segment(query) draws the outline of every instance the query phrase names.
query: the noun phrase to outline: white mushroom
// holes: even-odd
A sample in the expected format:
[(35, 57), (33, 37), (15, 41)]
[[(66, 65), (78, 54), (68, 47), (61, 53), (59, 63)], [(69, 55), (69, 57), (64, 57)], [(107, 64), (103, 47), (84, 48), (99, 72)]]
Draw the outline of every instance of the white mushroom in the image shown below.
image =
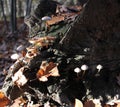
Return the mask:
[(75, 73), (77, 73), (77, 77), (78, 75), (81, 71), (82, 70), (78, 67), (77, 66), (74, 70)]
[(20, 56), (20, 55), (16, 53), (14, 54), (12, 54), (11, 57), (12, 60), (16, 60), (21, 57)]
[(84, 64), (84, 65), (81, 66), (81, 70), (83, 70), (82, 78), (84, 75), (86, 70), (88, 70), (88, 66)]
[(81, 66), (81, 70), (85, 71), (88, 70), (88, 66), (84, 64), (84, 65)]
[(99, 73), (100, 71), (103, 67), (103, 66), (99, 64), (99, 65), (96, 66), (96, 67), (98, 71)]
[[(52, 18), (48, 16), (45, 16), (41, 18), (42, 21), (46, 23), (46, 21), (53, 19)], [(47, 24), (45, 27), (45, 31), (47, 31)]]
[(74, 72), (79, 73), (80, 73), (81, 69), (78, 67), (77, 66), (74, 70)]
[(41, 18), (42, 21), (46, 21), (51, 20), (51, 17), (47, 16), (45, 16)]
[(20, 45), (15, 49), (20, 52), (24, 50), (26, 48), (22, 45)]

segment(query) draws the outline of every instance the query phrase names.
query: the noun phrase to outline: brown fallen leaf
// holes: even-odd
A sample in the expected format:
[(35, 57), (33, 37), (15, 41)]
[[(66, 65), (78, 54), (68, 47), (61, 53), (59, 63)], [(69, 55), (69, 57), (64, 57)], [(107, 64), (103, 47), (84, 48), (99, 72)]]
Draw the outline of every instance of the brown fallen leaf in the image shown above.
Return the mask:
[(120, 102), (118, 103), (117, 103), (116, 107), (120, 107)]
[(61, 15), (57, 16), (53, 16), (51, 20), (46, 21), (46, 25), (49, 27), (50, 26), (58, 23), (65, 20), (65, 17)]
[(46, 37), (34, 38), (29, 40), (30, 43), (36, 46), (44, 47), (48, 47), (50, 45), (54, 42), (56, 38), (51, 36), (44, 36)]
[(102, 107), (99, 99), (94, 99), (92, 100), (86, 101), (84, 105), (84, 107)]
[(33, 47), (29, 47), (27, 48), (27, 52), (25, 56), (25, 57), (30, 58), (30, 59), (34, 57), (38, 54), (38, 52), (37, 48)]
[(25, 57), (26, 53), (26, 51), (21, 51), (22, 57)]
[(20, 105), (24, 105), (28, 102), (26, 100), (21, 97), (17, 97), (19, 98), (15, 99), (13, 103), (10, 107), (20, 107)]
[(41, 65), (39, 70), (38, 71), (36, 75), (39, 80), (41, 81), (45, 81), (49, 80), (47, 78), (50, 76), (56, 76), (54, 77), (59, 76), (60, 76), (59, 73), (57, 66), (58, 65), (52, 62), (47, 63), (46, 61), (43, 61)]
[(104, 107), (110, 107), (110, 105), (105, 104)]
[(4, 107), (8, 105), (10, 101), (5, 95), (4, 93), (0, 91), (0, 107)]
[(75, 107), (83, 107), (83, 103), (78, 99), (75, 99)]
[(23, 74), (25, 67), (21, 67), (14, 75), (12, 78), (12, 80), (14, 83), (15, 84), (19, 87), (25, 85), (26, 84), (28, 80), (25, 76), (24, 74), (23, 76)]
[(36, 75), (37, 77), (38, 78), (39, 78), (44, 75), (44, 71), (45, 72), (43, 69), (39, 69)]

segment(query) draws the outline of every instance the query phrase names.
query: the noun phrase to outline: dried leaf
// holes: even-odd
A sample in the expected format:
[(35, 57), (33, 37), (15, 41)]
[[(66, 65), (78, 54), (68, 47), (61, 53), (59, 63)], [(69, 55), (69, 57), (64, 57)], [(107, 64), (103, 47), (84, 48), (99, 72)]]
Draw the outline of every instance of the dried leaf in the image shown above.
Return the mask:
[(25, 57), (30, 58), (30, 59), (36, 56), (37, 56), (38, 53), (37, 48), (33, 47), (29, 47), (27, 48), (27, 52), (25, 56)]
[(44, 107), (50, 107), (50, 103), (48, 102), (47, 101), (44, 105)]
[(47, 26), (50, 26), (58, 23), (65, 20), (64, 16), (60, 15), (62, 16), (53, 16), (51, 20), (46, 21)]
[(47, 37), (34, 38), (29, 40), (30, 43), (36, 46), (47, 47), (50, 45), (52, 45), (53, 41), (54, 43), (55, 37), (49, 36), (45, 36)]
[(28, 102), (26, 100), (21, 97), (18, 98), (14, 100), (14, 103), (9, 107), (20, 107), (20, 105), (24, 105)]
[(75, 99), (75, 107), (83, 107), (83, 103), (78, 99)]
[(19, 59), (10, 67), (10, 71), (13, 73), (17, 72), (20, 68), (24, 66), (26, 63), (23, 59), (22, 57), (21, 59)]
[(104, 107), (111, 107), (109, 105), (105, 104)]
[(117, 104), (113, 105), (105, 104), (104, 107), (120, 107), (120, 106), (117, 106)]
[(26, 51), (21, 51), (22, 57), (25, 57), (26, 55)]
[(120, 107), (120, 102), (116, 104), (118, 105), (115, 107)]
[(54, 76), (55, 77), (60, 76), (57, 66), (55, 67), (51, 70), (48, 72), (50, 72), (50, 76)]
[(67, 7), (64, 5), (57, 5), (56, 12), (57, 14), (68, 13), (76, 13), (82, 10), (82, 6), (73, 6)]
[(116, 104), (112, 101), (110, 101), (106, 103), (106, 105), (113, 106)]
[(24, 74), (23, 76), (23, 74), (25, 67), (21, 67), (14, 75), (12, 78), (12, 80), (18, 87), (22, 86), (26, 84), (28, 80), (25, 76)]
[(95, 107), (95, 105), (92, 100), (85, 102), (84, 107)]
[(7, 104), (8, 106), (8, 104), (10, 101), (5, 95), (3, 92), (0, 92), (0, 107), (5, 107)]
[(49, 72), (58, 65), (54, 64), (56, 63), (50, 62), (49, 62), (47, 67), (45, 68), (47, 69), (44, 71)]
[(39, 80), (42, 81), (47, 81), (48, 80), (47, 77), (52, 76), (60, 76), (59, 73), (57, 66), (57, 65), (52, 62), (47, 63), (46, 61), (43, 61), (41, 65), (39, 70), (38, 71), (36, 75)]
[(109, 106), (108, 107), (114, 106), (115, 107), (120, 107), (117, 105), (120, 105), (120, 100), (116, 99), (114, 99), (112, 100), (108, 102), (107, 102), (105, 107)]
[(41, 76), (39, 79), (39, 81), (45, 82), (49, 80), (48, 79), (46, 76)]
[(99, 99), (94, 99), (92, 100), (86, 101), (84, 105), (84, 107), (102, 107)]
[(22, 97), (19, 98), (20, 101), (22, 101), (20, 102), (24, 104), (28, 102)]
[(43, 69), (39, 69), (36, 75), (37, 75), (37, 78), (39, 78), (44, 75), (44, 70)]

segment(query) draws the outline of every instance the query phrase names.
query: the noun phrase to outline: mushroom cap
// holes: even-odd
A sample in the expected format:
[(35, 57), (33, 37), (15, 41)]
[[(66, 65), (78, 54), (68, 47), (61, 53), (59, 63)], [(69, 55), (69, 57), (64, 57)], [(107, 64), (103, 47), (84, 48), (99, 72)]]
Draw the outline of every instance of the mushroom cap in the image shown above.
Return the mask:
[(11, 59), (14, 60), (18, 60), (16, 59), (20, 58), (20, 55), (16, 53), (15, 53), (11, 55)]
[(84, 71), (88, 69), (88, 66), (84, 64), (84, 65), (81, 66), (81, 70), (85, 70)]
[(80, 73), (81, 69), (78, 67), (77, 66), (74, 70), (74, 72), (79, 73)]
[(95, 67), (99, 70), (100, 70), (104, 67), (100, 64)]
[(40, 19), (43, 21), (51, 20), (52, 18), (48, 16), (45, 16)]
[(24, 50), (26, 48), (22, 45), (20, 45), (16, 48), (17, 52), (18, 50), (19, 52)]

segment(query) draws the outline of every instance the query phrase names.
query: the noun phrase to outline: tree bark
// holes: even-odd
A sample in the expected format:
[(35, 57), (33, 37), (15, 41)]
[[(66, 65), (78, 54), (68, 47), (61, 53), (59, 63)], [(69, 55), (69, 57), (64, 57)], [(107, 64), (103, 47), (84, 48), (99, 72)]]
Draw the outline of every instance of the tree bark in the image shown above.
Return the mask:
[(29, 16), (31, 12), (32, 0), (26, 0), (26, 16)]
[(18, 8), (17, 6), (18, 12), (18, 17), (21, 17), (23, 12), (22, 7), (22, 2), (23, 1), (19, 0), (17, 2)]
[(3, 0), (0, 0), (1, 8), (2, 10), (2, 14), (4, 19), (4, 23), (6, 27), (7, 31), (8, 29), (8, 27), (6, 17), (4, 10), (4, 5)]
[(11, 4), (10, 2), (11, 8), (11, 18), (10, 16), (11, 20), (11, 32), (14, 33), (15, 33), (16, 30), (17, 32), (17, 25), (16, 12), (16, 0), (11, 0)]

